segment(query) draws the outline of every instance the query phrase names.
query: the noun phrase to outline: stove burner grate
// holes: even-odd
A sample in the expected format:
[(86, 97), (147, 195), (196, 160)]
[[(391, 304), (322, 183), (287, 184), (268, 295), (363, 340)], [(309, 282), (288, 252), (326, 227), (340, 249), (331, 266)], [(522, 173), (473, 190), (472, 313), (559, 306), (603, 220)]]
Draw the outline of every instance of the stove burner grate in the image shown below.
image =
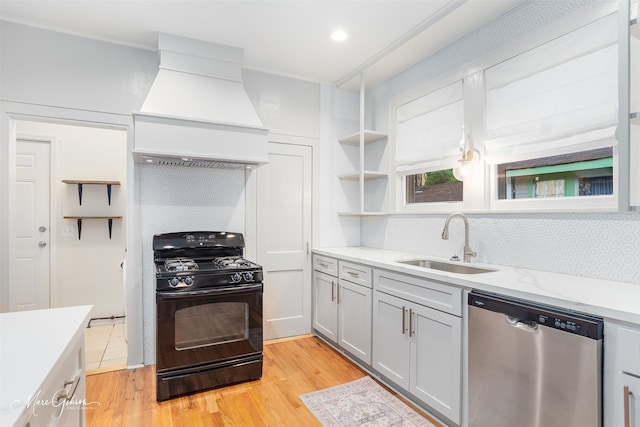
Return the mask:
[(164, 264), (166, 271), (172, 272), (185, 271), (189, 271), (198, 270), (199, 268), (198, 264), (192, 259), (184, 258), (176, 258), (172, 259), (167, 259)]
[(219, 257), (214, 259), (214, 264), (219, 268), (224, 268), (228, 269), (235, 268), (241, 268), (252, 267), (254, 264), (240, 256), (231, 256), (227, 257)]

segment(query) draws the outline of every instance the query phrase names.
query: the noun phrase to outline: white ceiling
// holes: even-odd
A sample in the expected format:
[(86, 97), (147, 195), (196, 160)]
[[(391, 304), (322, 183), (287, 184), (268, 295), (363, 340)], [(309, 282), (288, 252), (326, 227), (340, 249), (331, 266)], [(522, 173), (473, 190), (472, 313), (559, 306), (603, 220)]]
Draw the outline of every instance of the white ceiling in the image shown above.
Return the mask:
[[(360, 72), (364, 70), (367, 86), (380, 82), (407, 68), (517, 5), (523, 0), (293, 0), (285, 1), (261, 0), (1, 0), (0, 5), (0, 19), (77, 35), (154, 50), (157, 44), (157, 34), (161, 32), (244, 48), (244, 67), (315, 81), (333, 83), (345, 88), (358, 88)], [(337, 27), (349, 32), (349, 38), (341, 43), (332, 42), (329, 35)]]

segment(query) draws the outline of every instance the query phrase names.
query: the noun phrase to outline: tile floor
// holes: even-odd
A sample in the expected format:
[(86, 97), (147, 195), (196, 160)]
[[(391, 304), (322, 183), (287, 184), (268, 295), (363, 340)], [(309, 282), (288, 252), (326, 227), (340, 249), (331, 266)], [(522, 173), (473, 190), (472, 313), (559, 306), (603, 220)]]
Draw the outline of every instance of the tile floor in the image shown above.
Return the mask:
[(118, 323), (99, 326), (94, 326), (85, 329), (85, 347), (86, 369), (88, 374), (93, 373), (90, 371), (97, 371), (102, 372), (110, 370), (126, 368), (127, 360), (127, 343), (125, 338), (124, 323)]

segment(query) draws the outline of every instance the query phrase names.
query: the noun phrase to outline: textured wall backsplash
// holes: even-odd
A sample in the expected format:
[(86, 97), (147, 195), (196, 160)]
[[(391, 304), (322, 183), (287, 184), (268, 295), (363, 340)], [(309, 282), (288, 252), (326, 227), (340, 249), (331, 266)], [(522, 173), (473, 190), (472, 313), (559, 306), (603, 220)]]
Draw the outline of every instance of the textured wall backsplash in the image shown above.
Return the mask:
[[(622, 213), (562, 214), (493, 214), (489, 215), (469, 214), (471, 245), (479, 254), (474, 261), (603, 279), (636, 283), (640, 284), (640, 212)], [(464, 243), (464, 226), (461, 220), (453, 219), (450, 225), (450, 237), (448, 241), (442, 240), (441, 235), (446, 216), (395, 215), (388, 217), (363, 218), (362, 241), (363, 246), (445, 257), (457, 254), (461, 257)]]
[(155, 363), (155, 277), (153, 260), (152, 235), (169, 232), (206, 230), (245, 232), (245, 174), (244, 170), (224, 169), (213, 169), (140, 165), (140, 203), (143, 268), (143, 347), (145, 364)]

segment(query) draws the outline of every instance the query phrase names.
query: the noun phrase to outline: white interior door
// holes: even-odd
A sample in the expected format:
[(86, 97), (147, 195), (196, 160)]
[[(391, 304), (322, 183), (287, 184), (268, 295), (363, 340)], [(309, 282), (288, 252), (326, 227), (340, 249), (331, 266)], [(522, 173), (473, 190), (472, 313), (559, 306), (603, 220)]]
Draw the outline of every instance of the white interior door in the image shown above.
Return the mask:
[(50, 144), (46, 142), (22, 140), (17, 140), (16, 161), (16, 256), (15, 261), (16, 280), (11, 285), (10, 311), (14, 311), (50, 308), (50, 223)]
[(312, 148), (308, 146), (273, 143), (269, 143), (269, 164), (257, 170), (258, 201), (257, 212), (257, 257), (264, 270), (264, 339), (271, 339), (311, 333), (311, 257), (310, 253), (312, 189)]

